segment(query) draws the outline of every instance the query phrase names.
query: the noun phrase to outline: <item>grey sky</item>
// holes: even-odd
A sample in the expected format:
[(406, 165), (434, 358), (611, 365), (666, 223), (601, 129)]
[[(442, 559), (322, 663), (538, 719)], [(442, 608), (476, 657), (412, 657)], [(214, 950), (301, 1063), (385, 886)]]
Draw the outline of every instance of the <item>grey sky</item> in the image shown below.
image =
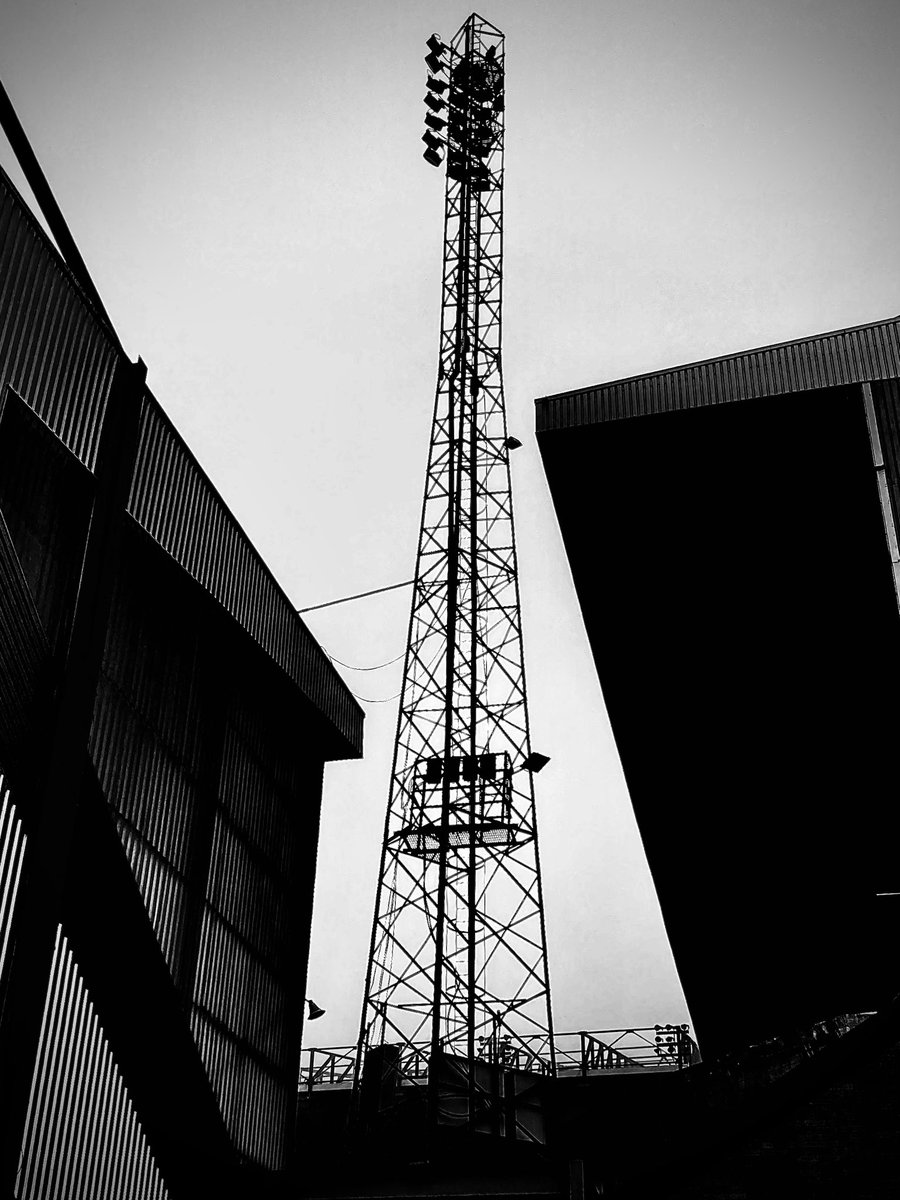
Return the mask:
[[(442, 179), (421, 160), (424, 40), (433, 30), (450, 37), (470, 9), (430, 2), (158, 2), (6, 0), (0, 20), (0, 71), (129, 352), (145, 357), (153, 389), (290, 595), (302, 606), (409, 577), (412, 569), (436, 368), (441, 243)], [(533, 743), (553, 759), (538, 788), (555, 1017), (560, 1029), (687, 1019), (610, 735), (531, 430), (533, 396), (895, 314), (899, 310), (897, 234), (900, 5), (792, 0), (635, 0), (624, 4), (496, 0), (480, 11), (507, 34), (505, 375), (511, 428), (526, 444), (513, 459)], [(330, 1013), (309, 1032), (330, 1045), (355, 1039), (396, 710), (394, 703), (368, 706), (366, 761), (328, 768), (309, 991)], [(343, 661), (368, 667), (394, 657), (404, 648), (408, 596), (396, 593), (309, 616), (310, 628)], [(343, 673), (358, 694), (381, 699), (399, 691), (400, 663), (377, 672)], [(598, 570), (603, 570), (603, 527), (616, 513), (596, 513)]]

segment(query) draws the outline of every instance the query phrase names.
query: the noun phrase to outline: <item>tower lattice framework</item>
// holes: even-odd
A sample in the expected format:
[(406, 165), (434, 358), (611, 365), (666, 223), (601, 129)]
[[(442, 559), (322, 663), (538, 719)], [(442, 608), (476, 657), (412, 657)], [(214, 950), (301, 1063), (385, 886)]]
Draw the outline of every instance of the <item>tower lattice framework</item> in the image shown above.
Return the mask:
[(449, 45), (430, 39), (426, 159), (438, 166), (447, 155), (440, 356), (407, 647), (360, 1037), (360, 1058), (379, 1045), (396, 1047), (394, 1062), (405, 1079), (423, 1082), (438, 1053), (468, 1060), (470, 1081), (479, 1060), (540, 1071), (553, 1071), (552, 1023), (532, 772), (542, 760), (530, 748), (501, 354), (504, 39), (500, 31), (473, 13)]

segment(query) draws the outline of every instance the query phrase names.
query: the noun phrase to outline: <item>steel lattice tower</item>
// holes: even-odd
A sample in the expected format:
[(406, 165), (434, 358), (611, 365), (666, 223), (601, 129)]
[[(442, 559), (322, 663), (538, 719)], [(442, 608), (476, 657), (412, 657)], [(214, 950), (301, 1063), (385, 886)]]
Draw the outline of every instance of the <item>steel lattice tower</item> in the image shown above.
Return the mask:
[[(516, 442), (507, 435), (501, 364), (502, 219), (504, 95), (504, 39), (499, 30), (473, 13), (448, 47), (430, 38), (426, 159), (438, 167), (447, 153), (440, 357), (406, 656), (360, 1037), (360, 1064), (375, 1046), (395, 1047), (392, 1062), (404, 1080), (431, 1081), (438, 1054), (468, 1061), (469, 1091), (476, 1090), (477, 1062), (553, 1072), (550, 999), (532, 775), (547, 759), (530, 751), (509, 459)], [(433, 1114), (438, 1101), (429, 1085)]]

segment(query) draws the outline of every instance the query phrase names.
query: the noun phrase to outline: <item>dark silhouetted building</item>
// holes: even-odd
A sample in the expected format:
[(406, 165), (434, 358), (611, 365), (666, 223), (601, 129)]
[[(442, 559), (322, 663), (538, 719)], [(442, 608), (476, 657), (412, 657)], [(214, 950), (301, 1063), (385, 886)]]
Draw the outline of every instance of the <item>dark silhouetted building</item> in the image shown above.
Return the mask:
[(128, 363), (106, 322), (4, 175), (0, 180), (0, 927), (4, 1125), (0, 1147), (3, 1192), (23, 1199), (135, 1197), (259, 1194), (290, 1166), (323, 763), (361, 753), (362, 713), (144, 382), (142, 366)]
[(900, 989), (897, 898), (878, 894), (900, 891), (896, 781), (900, 631), (896, 591), (900, 568), (900, 320), (894, 319), (538, 399), (537, 437), (618, 749), (701, 1050), (707, 1057), (840, 1014), (881, 1009)]

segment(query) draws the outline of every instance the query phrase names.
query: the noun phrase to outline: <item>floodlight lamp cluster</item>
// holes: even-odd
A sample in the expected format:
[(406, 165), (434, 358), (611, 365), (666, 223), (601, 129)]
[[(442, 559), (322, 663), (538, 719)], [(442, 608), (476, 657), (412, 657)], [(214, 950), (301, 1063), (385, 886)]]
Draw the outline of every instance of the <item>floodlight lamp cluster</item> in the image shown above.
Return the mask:
[(447, 48), (437, 34), (432, 34), (425, 44), (430, 48), (425, 60), (429, 73), (426, 85), (427, 90), (424, 101), (428, 110), (425, 116), (426, 132), (422, 135), (426, 146), (423, 156), (429, 164), (439, 168), (443, 161), (444, 140), (440, 135), (447, 125), (447, 120), (437, 115), (446, 109), (446, 101), (442, 98), (449, 86), (448, 82), (437, 77), (448, 68), (445, 59)]
[[(426, 83), (425, 149), (423, 158), (436, 168), (443, 164), (443, 153), (447, 152), (448, 176), (458, 181), (470, 180), (473, 190), (484, 191), (493, 186), (494, 180), (486, 161), (501, 139), (501, 114), (504, 108), (503, 69), (494, 46), (490, 46), (483, 54), (469, 51), (462, 55), (456, 54), (443, 43), (436, 33), (427, 40), (429, 52), (425, 60), (430, 73)], [(438, 77), (440, 73), (446, 73), (447, 79)]]

